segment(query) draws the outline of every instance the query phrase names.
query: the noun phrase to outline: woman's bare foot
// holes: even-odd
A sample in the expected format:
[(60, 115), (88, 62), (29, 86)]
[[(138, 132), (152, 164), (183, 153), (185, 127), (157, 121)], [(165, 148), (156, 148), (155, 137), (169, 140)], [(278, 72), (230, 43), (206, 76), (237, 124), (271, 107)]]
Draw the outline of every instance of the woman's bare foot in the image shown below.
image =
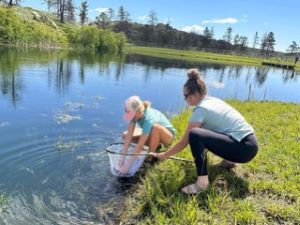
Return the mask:
[(204, 185), (198, 184), (198, 182), (191, 184), (186, 186), (181, 189), (181, 193), (182, 192), (186, 194), (197, 194), (201, 192), (203, 192), (207, 190), (208, 185)]

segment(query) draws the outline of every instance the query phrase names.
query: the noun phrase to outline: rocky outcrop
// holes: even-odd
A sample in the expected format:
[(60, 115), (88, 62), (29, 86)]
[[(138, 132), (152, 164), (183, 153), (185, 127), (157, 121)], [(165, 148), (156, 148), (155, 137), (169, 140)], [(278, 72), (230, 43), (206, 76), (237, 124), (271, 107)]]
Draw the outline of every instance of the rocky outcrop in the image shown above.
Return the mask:
[(45, 23), (58, 30), (59, 30), (59, 28), (57, 24), (51, 19), (46, 15), (45, 14), (41, 14), (38, 12), (33, 10), (31, 13), (32, 13), (32, 19), (36, 20), (36, 21)]

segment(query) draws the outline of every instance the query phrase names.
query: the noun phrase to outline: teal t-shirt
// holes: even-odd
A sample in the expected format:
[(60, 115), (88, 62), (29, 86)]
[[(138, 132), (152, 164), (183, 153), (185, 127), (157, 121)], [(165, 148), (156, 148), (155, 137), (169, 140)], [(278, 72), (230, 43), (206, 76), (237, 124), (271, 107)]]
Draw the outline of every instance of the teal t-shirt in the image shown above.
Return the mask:
[(149, 107), (145, 109), (143, 118), (142, 118), (136, 122), (142, 129), (142, 134), (150, 134), (153, 124), (159, 124), (165, 127), (174, 135), (176, 134), (176, 130), (170, 122), (166, 117), (166, 116), (159, 111), (150, 107)]
[(189, 121), (192, 122), (196, 122), (201, 123), (201, 127), (210, 130), (220, 133), (223, 133), (234, 138), (235, 140), (240, 141), (246, 136), (254, 132), (253, 128), (244, 118), (240, 113), (228, 104), (220, 99), (210, 96), (206, 96), (194, 109)]

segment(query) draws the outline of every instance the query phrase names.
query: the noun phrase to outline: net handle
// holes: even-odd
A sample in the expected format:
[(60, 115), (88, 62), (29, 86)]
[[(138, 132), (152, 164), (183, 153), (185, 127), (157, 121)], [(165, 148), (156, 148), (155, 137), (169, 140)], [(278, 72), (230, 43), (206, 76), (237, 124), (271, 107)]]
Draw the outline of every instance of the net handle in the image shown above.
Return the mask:
[[(122, 144), (122, 145), (125, 143), (121, 142), (111, 143), (105, 150), (107, 150), (105, 151), (111, 154), (119, 155), (132, 156), (147, 156), (152, 155), (149, 152), (145, 153), (140, 153), (136, 154), (132, 153), (121, 153), (112, 151), (108, 149), (110, 146), (115, 145)], [(194, 161), (187, 159), (179, 157), (171, 156), (168, 158), (175, 160), (184, 162), (193, 163), (194, 163)], [(133, 145), (131, 142), (130, 145)]]

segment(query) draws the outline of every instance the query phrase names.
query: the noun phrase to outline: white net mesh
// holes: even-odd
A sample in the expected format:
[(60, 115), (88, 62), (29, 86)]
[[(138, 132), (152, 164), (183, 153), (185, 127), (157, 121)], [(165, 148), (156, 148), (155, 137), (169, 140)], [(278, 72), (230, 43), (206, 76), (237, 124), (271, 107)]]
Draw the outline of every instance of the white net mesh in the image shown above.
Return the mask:
[[(120, 154), (123, 148), (123, 143), (117, 143), (119, 144), (114, 144), (110, 145), (107, 149), (110, 162), (111, 173), (116, 176), (121, 177), (130, 177), (135, 175), (135, 174), (139, 169), (142, 165), (144, 161), (147, 156), (146, 153), (148, 153), (148, 148), (145, 146), (130, 167), (127, 174), (123, 174), (119, 172), (119, 160), (121, 156), (121, 154)], [(130, 144), (129, 148), (128, 149), (127, 154), (132, 154), (136, 146), (135, 144)], [(132, 156), (126, 154), (125, 159), (125, 164), (127, 163), (129, 158)]]

